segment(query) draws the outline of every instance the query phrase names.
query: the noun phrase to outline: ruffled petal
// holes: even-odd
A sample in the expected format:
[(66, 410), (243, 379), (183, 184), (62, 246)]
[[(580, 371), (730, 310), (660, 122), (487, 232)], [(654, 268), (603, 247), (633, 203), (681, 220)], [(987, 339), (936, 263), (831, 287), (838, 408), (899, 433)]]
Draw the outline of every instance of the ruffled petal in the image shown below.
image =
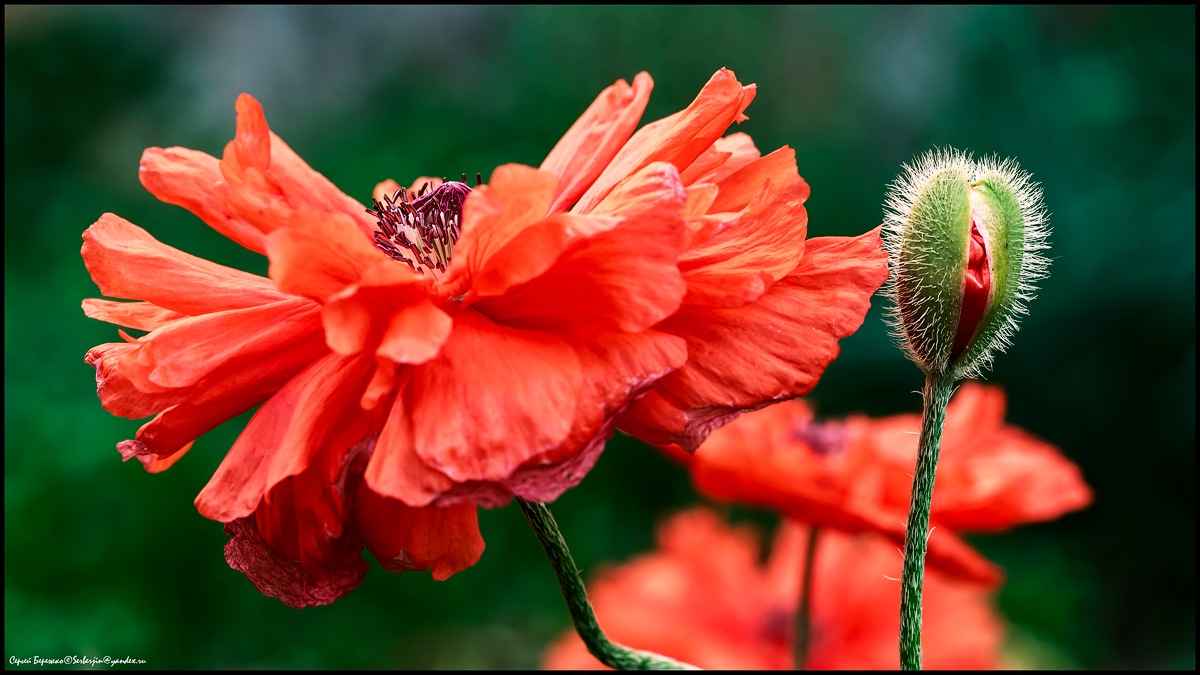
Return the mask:
[(245, 247), (259, 253), (265, 253), (265, 238), (262, 231), (245, 221), (232, 210), (222, 197), (218, 183), (223, 183), (218, 160), (206, 153), (179, 147), (163, 148), (152, 147), (144, 150), (139, 168), (139, 178), (143, 186), (161, 201), (186, 208), (214, 229)]
[(427, 465), (416, 453), (411, 413), (411, 386), (403, 385), (391, 407), (386, 421), (364, 474), (364, 485), (375, 494), (400, 501), (410, 506), (419, 507), (427, 506), (439, 495), (451, 489), (455, 484), (446, 474)]
[(362, 205), (342, 192), (322, 175), (312, 169), (277, 136), (270, 132), (260, 104), (252, 97), (244, 93), (237, 98), (237, 132), (234, 140), (227, 144), (219, 168), (225, 183), (221, 191), (221, 198), (235, 214), (265, 234), (269, 234), (286, 223), (291, 213), (299, 211), (313, 211), (346, 216), (369, 242), (375, 224)]
[(673, 116), (648, 125), (635, 134), (574, 207), (573, 212), (586, 214), (607, 197), (617, 183), (654, 162), (670, 162), (683, 172), (714, 143), (737, 118), (743, 108), (742, 103), (747, 93), (731, 71), (722, 69), (715, 73), (689, 107)]
[(139, 348), (123, 357), (120, 366), (122, 372), (142, 391), (156, 393), (192, 386), (231, 365), (256, 370), (274, 368), (273, 358), (289, 347), (320, 331), (319, 306), (305, 299), (294, 298), (274, 304), (207, 314), (175, 321), (144, 336), (139, 341)]
[(679, 258), (679, 267), (688, 285), (688, 294), (683, 303), (688, 307), (738, 307), (756, 299), (774, 283), (794, 270), (804, 255), (807, 229), (807, 213), (801, 201), (789, 195), (776, 193), (757, 201), (738, 221), (707, 241), (684, 252)]
[(442, 283), (450, 296), (460, 296), (470, 288), (473, 275), (483, 268), (489, 259), (530, 227), (545, 218), (559, 180), (553, 174), (517, 164), (499, 166), (492, 174), (490, 184), (473, 189), (464, 203), (462, 233), (454, 248), (453, 259)]
[(251, 307), (288, 299), (268, 279), (230, 268), (190, 255), (159, 242), (144, 230), (113, 214), (106, 213), (82, 234), (84, 242), (81, 251), (86, 267), (103, 294), (111, 297), (144, 300), (165, 309), (188, 315)]
[(433, 579), (441, 581), (475, 564), (486, 548), (478, 527), (476, 504), (465, 503), (444, 507), (412, 508), (399, 501), (377, 495), (363, 484), (357, 494), (355, 514), (358, 529), (364, 543), (384, 568), (392, 572), (432, 570)]
[(604, 212), (597, 211), (589, 218), (604, 218), (607, 229), (598, 228), (574, 241), (557, 259), (552, 267), (519, 289), (504, 296), (478, 302), (477, 309), (503, 323), (524, 328), (553, 330), (563, 326), (591, 325), (626, 331), (642, 331), (676, 311), (685, 289), (675, 261), (687, 240), (686, 227), (679, 214), (687, 200), (674, 167), (664, 163), (648, 167), (622, 186)]
[(729, 158), (723, 163), (708, 173), (697, 178), (696, 183), (718, 183), (743, 167), (760, 158), (761, 154), (754, 144), (750, 136), (742, 132), (737, 132), (715, 141), (713, 147), (716, 151), (729, 154)]
[[(406, 337), (425, 345), (418, 351), (431, 352), (423, 360), (430, 358), (445, 339), (450, 327), (450, 318), (439, 310), (432, 309), (444, 318), (427, 317), (432, 323), (425, 325), (405, 323), (404, 314), (395, 319), (398, 312), (420, 306), (419, 313), (427, 313), (432, 307), (428, 299), (431, 280), (394, 261), (385, 260), (366, 269), (356, 283), (328, 298), (321, 312), (330, 348), (341, 354), (349, 354), (378, 346), (387, 334), (397, 348)], [(409, 319), (419, 319), (421, 315), (412, 315)]]
[(787, 145), (765, 156), (752, 162), (718, 182), (719, 194), (708, 210), (712, 213), (737, 211), (747, 206), (755, 196), (767, 186), (773, 191), (795, 196), (801, 204), (806, 200), (810, 192), (809, 186), (798, 174), (795, 157), (795, 151)]
[(346, 427), (354, 426), (364, 416), (357, 402), (371, 373), (373, 358), (361, 356), (346, 357), (330, 354), (315, 362), (287, 383), (256, 412), (211, 479), (196, 499), (197, 509), (206, 517), (224, 522), (244, 517), (254, 511), (264, 494), (283, 479), (300, 474), (307, 468), (312, 457), (335, 435), (341, 435)]
[(345, 216), (307, 210), (295, 213), (286, 227), (278, 229), (268, 236), (266, 246), (270, 262), (269, 275), (281, 291), (322, 301), (358, 281), (366, 268), (390, 260), (367, 238), (363, 237)]
[(618, 152), (633, 132), (647, 104), (654, 83), (648, 73), (642, 72), (635, 76), (632, 87), (622, 80), (604, 90), (560, 140), (539, 168), (558, 177), (559, 182), (548, 211), (549, 216), (565, 211), (586, 191)]
[(469, 310), (454, 318), (454, 330), (436, 359), (414, 368), (414, 407), (412, 415), (415, 449), (419, 459), (458, 482), (502, 480), (533, 456), (558, 446), (567, 436), (574, 418), (581, 380), (579, 358), (566, 342), (552, 335), (498, 325), (477, 312)]
[(617, 426), (649, 442), (661, 445), (675, 443), (690, 451), (695, 449), (711, 431), (729, 421), (741, 411), (758, 408), (771, 401), (792, 398), (809, 392), (838, 351), (837, 340), (852, 334), (861, 325), (872, 295), (888, 276), (878, 229), (856, 238), (829, 237), (808, 240), (806, 253), (797, 267), (752, 304), (739, 308), (696, 311), (676, 314), (657, 328), (684, 338), (688, 343), (689, 360), (684, 367), (661, 380), (650, 394)]
[(612, 432), (616, 420), (644, 394), (657, 380), (681, 366), (686, 360), (686, 344), (679, 338), (652, 330), (634, 334), (605, 332), (575, 337), (571, 340), (580, 361), (583, 378), (577, 411), (571, 432), (561, 445), (528, 461), (503, 484), (512, 492), (526, 499), (540, 501), (553, 501), (566, 490), (578, 484), (595, 463)]
[(91, 318), (139, 330), (151, 331), (188, 315), (164, 309), (148, 302), (121, 302), (99, 299), (83, 299), (82, 306), (85, 315)]
[(278, 599), (290, 607), (299, 608), (328, 604), (350, 592), (360, 584), (365, 577), (368, 566), (357, 551), (347, 554), (336, 568), (330, 569), (324, 583), (319, 583), (308, 574), (300, 563), (290, 560), (271, 550), (261, 536), (252, 516), (225, 523), (225, 533), (233, 536), (225, 547), (226, 559), (231, 568), (243, 572), (261, 594)]

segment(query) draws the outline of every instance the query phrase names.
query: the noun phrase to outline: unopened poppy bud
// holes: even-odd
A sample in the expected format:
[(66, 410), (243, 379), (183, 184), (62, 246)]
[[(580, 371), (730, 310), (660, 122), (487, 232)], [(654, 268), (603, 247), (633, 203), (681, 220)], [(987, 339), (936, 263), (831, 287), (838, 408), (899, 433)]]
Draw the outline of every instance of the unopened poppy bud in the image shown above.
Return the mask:
[(1047, 248), (1046, 216), (1040, 189), (1013, 161), (973, 160), (969, 155), (950, 149), (927, 153), (906, 169), (891, 187), (886, 205), (885, 245), (892, 270), (887, 289), (893, 303), (890, 317), (902, 350), (928, 374), (959, 379), (977, 376), (989, 366), (995, 350), (1005, 351), (1017, 326), (1016, 317), (1027, 312), (1024, 302), (1033, 298), (1034, 283), (1045, 276), (1049, 260), (1039, 252)]

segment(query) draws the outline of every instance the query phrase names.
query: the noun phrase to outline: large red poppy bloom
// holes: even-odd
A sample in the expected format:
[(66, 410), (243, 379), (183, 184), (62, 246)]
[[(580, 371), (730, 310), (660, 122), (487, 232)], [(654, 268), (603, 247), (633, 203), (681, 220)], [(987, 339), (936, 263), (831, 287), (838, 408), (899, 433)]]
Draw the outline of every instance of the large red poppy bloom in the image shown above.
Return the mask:
[[(810, 409), (801, 401), (792, 401), (750, 414), (714, 433), (694, 455), (668, 450), (678, 459), (688, 464), (698, 490), (715, 498), (749, 503), (776, 509), (797, 520), (850, 531), (875, 530), (902, 544), (911, 491), (911, 471), (916, 462), (919, 415), (899, 415), (875, 421), (860, 415), (837, 421), (814, 422)], [(967, 381), (948, 405), (930, 519), (933, 529), (928, 542), (928, 564), (950, 574), (992, 583), (999, 578), (999, 570), (960, 538), (958, 532), (1000, 531), (1023, 523), (1049, 520), (1089, 505), (1093, 497), (1077, 466), (1051, 445), (1004, 421), (1005, 397), (1002, 388)]]
[[(118, 449), (158, 472), (177, 460), (197, 436), (257, 404), (261, 406), (196, 501), (201, 514), (227, 523), (234, 536), (227, 558), (271, 595), (289, 578), (302, 585), (303, 604), (329, 601), (361, 580), (360, 540), (395, 569), (429, 567), (442, 577), (473, 563), (482, 549), (471, 504), (501, 505), (513, 496), (550, 501), (580, 480), (596, 459), (617, 418), (689, 356), (688, 331), (666, 320), (682, 308), (701, 317), (713, 306), (742, 309), (799, 267), (805, 227), (801, 196), (807, 194), (789, 149), (760, 159), (745, 135), (718, 138), (739, 117), (755, 91), (722, 69), (687, 110), (632, 133), (649, 96), (652, 80), (644, 73), (606, 89), (537, 169), (515, 165), (498, 167), (485, 187), (420, 178), (406, 191), (390, 180), (377, 185), (372, 214), (309, 167), (268, 129), (260, 104), (244, 93), (237, 101), (237, 133), (221, 160), (183, 148), (147, 149), (141, 165), (141, 182), (160, 199), (189, 209), (226, 236), (270, 258), (269, 280), (215, 265), (163, 245), (129, 222), (108, 213), (85, 233), (84, 260), (104, 295), (143, 302), (84, 301), (88, 315), (150, 333), (90, 350), (102, 403), (113, 413), (133, 418), (157, 415)], [(830, 327), (811, 341), (794, 339), (789, 350), (813, 382), (837, 349), (829, 336), (855, 329), (878, 282), (842, 291), (844, 270), (864, 265), (886, 277), (876, 233), (830, 246), (841, 256), (809, 256), (808, 274), (834, 290), (789, 295), (801, 320)], [(762, 346), (732, 343), (725, 345), (744, 372)], [(706, 335), (694, 350), (698, 367), (715, 358), (719, 335)], [(272, 565), (292, 564), (287, 574), (259, 570), (268, 552)], [(721, 400), (730, 405), (762, 405), (758, 400)]]
[[(766, 566), (759, 564), (759, 544), (752, 531), (725, 526), (713, 512), (699, 508), (674, 516), (658, 532), (658, 550), (601, 573), (588, 587), (599, 623), (610, 638), (630, 647), (652, 651), (707, 669), (794, 669), (793, 638), (807, 527), (789, 520), (782, 526)], [(902, 558), (890, 541), (873, 534), (853, 535), (832, 531), (822, 534), (815, 559), (810, 596), (811, 634), (806, 669), (897, 669), (896, 634)], [(1003, 627), (986, 589), (928, 570), (924, 584), (923, 652), (927, 669), (976, 669), (997, 667)], [(551, 669), (602, 668), (573, 631), (550, 648), (543, 665)]]

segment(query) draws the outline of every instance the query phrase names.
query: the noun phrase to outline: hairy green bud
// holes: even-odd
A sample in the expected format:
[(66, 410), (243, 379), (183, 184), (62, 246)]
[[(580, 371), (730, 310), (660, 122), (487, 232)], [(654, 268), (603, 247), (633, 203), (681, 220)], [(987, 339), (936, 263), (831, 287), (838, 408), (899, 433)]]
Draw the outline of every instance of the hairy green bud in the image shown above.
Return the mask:
[(956, 380), (978, 376), (989, 367), (996, 349), (1004, 352), (1017, 328), (1017, 315), (1028, 313), (1024, 303), (1034, 297), (1035, 282), (1045, 277), (1049, 260), (1040, 252), (1047, 248), (1046, 215), (1039, 186), (1011, 160), (973, 160), (970, 155), (948, 149), (930, 152), (916, 160), (892, 185), (887, 196), (884, 235), (891, 271), (886, 291), (893, 303), (889, 319), (902, 350), (927, 374)]

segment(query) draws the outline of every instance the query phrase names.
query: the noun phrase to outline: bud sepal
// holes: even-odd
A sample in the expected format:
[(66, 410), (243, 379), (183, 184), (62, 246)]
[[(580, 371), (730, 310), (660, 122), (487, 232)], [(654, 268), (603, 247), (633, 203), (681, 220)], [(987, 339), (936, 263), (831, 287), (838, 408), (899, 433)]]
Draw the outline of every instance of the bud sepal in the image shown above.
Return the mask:
[(892, 302), (889, 320), (901, 348), (927, 374), (956, 380), (978, 376), (989, 367), (995, 351), (1005, 351), (1018, 327), (1017, 316), (1027, 313), (1025, 303), (1034, 297), (1035, 283), (1045, 276), (1049, 260), (1040, 252), (1047, 248), (1046, 214), (1039, 186), (1011, 160), (974, 160), (968, 154), (948, 149), (929, 152), (915, 161), (891, 186), (885, 208), (884, 240), (892, 272), (885, 290)]

